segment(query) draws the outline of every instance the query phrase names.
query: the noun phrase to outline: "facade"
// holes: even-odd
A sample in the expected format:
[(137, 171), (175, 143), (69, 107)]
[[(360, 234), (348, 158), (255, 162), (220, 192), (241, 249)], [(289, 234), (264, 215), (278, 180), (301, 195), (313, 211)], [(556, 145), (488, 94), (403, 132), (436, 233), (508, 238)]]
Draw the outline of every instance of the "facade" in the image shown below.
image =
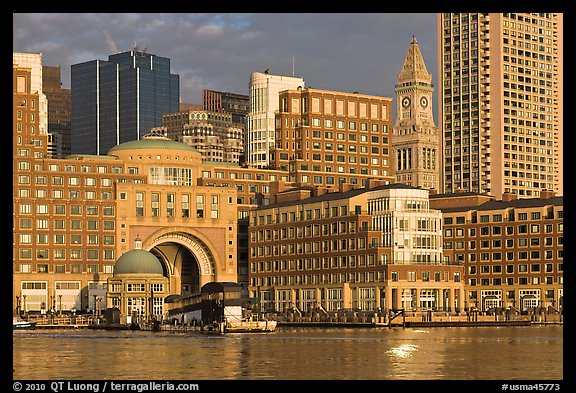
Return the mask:
[(164, 299), (171, 294), (170, 290), (169, 281), (165, 274), (164, 267), (160, 261), (153, 253), (141, 249), (141, 240), (137, 238), (135, 244), (135, 248), (123, 254), (115, 263), (112, 277), (107, 279), (107, 291), (106, 308), (117, 308), (120, 312), (120, 323), (130, 323), (140, 318), (147, 320), (161, 320), (165, 312)]
[(14, 67), (14, 210), (13, 297), (16, 311), (44, 313), (54, 310), (101, 310), (106, 307), (107, 279), (113, 277), (116, 260), (129, 250), (137, 237), (141, 237), (143, 249), (152, 253), (160, 260), (172, 294), (185, 295), (198, 291), (201, 286), (212, 281), (237, 281), (237, 232), (236, 189), (232, 187), (197, 186), (202, 163), (200, 154), (185, 144), (160, 137), (148, 137), (114, 146), (106, 155), (87, 155), (73, 154), (64, 159), (47, 159), (46, 136), (31, 133), (38, 121), (38, 94), (30, 93), (31, 70)]
[(43, 91), (46, 96), (48, 105), (48, 130), (52, 137), (53, 141), (51, 145), (53, 150), (50, 154), (51, 157), (58, 158), (64, 158), (71, 153), (71, 89), (63, 89), (61, 86), (61, 70), (60, 66), (42, 66), (42, 75)]
[[(275, 185), (279, 181), (288, 182), (288, 172), (267, 169), (249, 168), (232, 165), (204, 162), (202, 170), (202, 176), (198, 181), (198, 185), (217, 187), (235, 187), (237, 194), (236, 199), (238, 225), (237, 240), (238, 276), (238, 283), (242, 286), (244, 298), (248, 296), (248, 237), (249, 215), (251, 210), (260, 206), (267, 206), (278, 191)], [(292, 186), (297, 186), (294, 183), (286, 183)]]
[(301, 311), (322, 309), (326, 311), (353, 310), (375, 311), (379, 310), (404, 309), (413, 311), (436, 310), (455, 312), (464, 309), (463, 266), (446, 261), (442, 254), (441, 212), (429, 208), (428, 191), (404, 185), (375, 185), (375, 180), (366, 187), (324, 194), (320, 188), (305, 188), (284, 189), (280, 183), (275, 203), (250, 212), (249, 241), (250, 294), (260, 299), (264, 311), (282, 311), (296, 308)]
[(243, 131), (245, 131), (246, 117), (249, 111), (250, 100), (248, 96), (234, 93), (209, 90), (203, 90), (202, 95), (202, 108), (207, 111), (228, 113), (232, 114), (232, 121), (236, 126), (241, 127)]
[(48, 133), (48, 105), (46, 96), (43, 91), (43, 78), (42, 53), (35, 53), (13, 52), (13, 67), (28, 68), (31, 74), (27, 81), (30, 85), (29, 90), (30, 93), (38, 94), (38, 97), (36, 101), (38, 108), (38, 121), (34, 131), (42, 135)]
[(283, 90), (304, 87), (304, 80), (299, 77), (294, 77), (269, 74), (267, 70), (265, 73), (256, 72), (252, 73), (249, 85), (250, 108), (247, 117), (246, 129), (245, 156), (246, 163), (251, 166), (262, 168), (270, 166), (270, 150), (274, 148), (275, 144), (275, 113), (279, 107), (278, 93)]
[(71, 65), (72, 115), (72, 153), (104, 155), (110, 148), (121, 143), (139, 139), (153, 128), (161, 125), (163, 113), (179, 111), (179, 76), (170, 72), (170, 59), (151, 54), (135, 49), (131, 51), (110, 55), (107, 61), (97, 60)]
[(539, 197), (541, 190), (552, 190), (561, 196), (563, 192), (563, 65), (563, 15), (554, 13), (441, 13), (438, 17), (438, 44), (439, 78), (438, 116), (444, 149), (442, 160), (443, 192), (450, 193), (459, 190), (490, 194), (499, 198), (506, 192), (525, 198)]
[(475, 307), (483, 311), (498, 308), (512, 307), (520, 311), (528, 311), (535, 307), (562, 309), (563, 301), (563, 198), (549, 191), (541, 193), (540, 198), (518, 199), (518, 195), (504, 194), (502, 201), (486, 195), (469, 192), (430, 195), (430, 206), (443, 212), (443, 247), (446, 258), (464, 264), (465, 270), (464, 277), (466, 284), (466, 307)]
[(306, 88), (284, 90), (279, 93), (280, 106), (275, 118), (275, 144), (270, 150), (270, 168), (289, 172), (290, 181), (336, 189), (342, 183), (364, 186), (369, 178), (393, 180), (391, 168), (391, 112), (392, 98)]
[(440, 185), (440, 170), (442, 163), (440, 159), (440, 138), (437, 128), (434, 123), (432, 107), (432, 97), (434, 90), (432, 83), (432, 76), (428, 72), (418, 44), (414, 36), (410, 45), (401, 71), (397, 77), (397, 83), (395, 88), (397, 107), (397, 116), (392, 138), (393, 152), (393, 170), (397, 182), (424, 188), (438, 190)]
[(204, 161), (224, 162), (235, 164), (240, 164), (244, 151), (244, 126), (240, 126), (233, 121), (233, 114), (226, 112), (215, 112), (199, 109), (189, 109), (176, 112), (166, 113), (162, 116), (162, 129), (168, 138), (188, 144), (200, 152)]

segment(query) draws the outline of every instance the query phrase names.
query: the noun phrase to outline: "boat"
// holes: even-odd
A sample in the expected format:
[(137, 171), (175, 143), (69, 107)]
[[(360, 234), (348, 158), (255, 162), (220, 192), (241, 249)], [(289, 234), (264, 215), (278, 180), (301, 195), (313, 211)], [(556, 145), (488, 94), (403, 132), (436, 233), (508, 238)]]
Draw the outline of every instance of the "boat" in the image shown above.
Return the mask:
[(36, 326), (36, 322), (28, 321), (14, 316), (13, 321), (13, 330), (34, 330)]
[(247, 320), (239, 322), (227, 322), (225, 326), (225, 333), (247, 333), (270, 332), (274, 332), (276, 328), (277, 322), (274, 320)]
[(157, 332), (161, 331), (161, 322), (159, 321), (153, 320), (155, 321), (141, 322), (131, 326), (131, 329), (134, 330), (148, 331)]

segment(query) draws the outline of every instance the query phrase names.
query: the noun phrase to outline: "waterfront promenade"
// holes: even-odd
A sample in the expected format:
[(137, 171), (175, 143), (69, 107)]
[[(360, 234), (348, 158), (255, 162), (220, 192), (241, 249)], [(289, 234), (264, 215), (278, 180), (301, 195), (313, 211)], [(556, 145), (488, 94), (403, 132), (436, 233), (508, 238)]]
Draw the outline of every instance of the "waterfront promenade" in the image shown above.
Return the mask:
[[(415, 327), (500, 326), (523, 326), (553, 324), (563, 324), (563, 315), (559, 313), (545, 313), (514, 314), (496, 313), (488, 314), (478, 312), (465, 315), (452, 315), (441, 312), (415, 312), (408, 311), (388, 314), (384, 313), (373, 313), (363, 312), (333, 313), (322, 315), (315, 313), (307, 315), (289, 314), (265, 314), (266, 318), (277, 321), (277, 327), (313, 327), (324, 328), (393, 328), (402, 327), (411, 328)], [(95, 316), (44, 316), (34, 317), (30, 316), (29, 320), (36, 322), (36, 330), (51, 329), (77, 329), (82, 328), (116, 330), (130, 329), (129, 325), (107, 324), (104, 318)], [(198, 331), (200, 327), (190, 324), (183, 324), (166, 321), (162, 326), (162, 330), (180, 332)]]

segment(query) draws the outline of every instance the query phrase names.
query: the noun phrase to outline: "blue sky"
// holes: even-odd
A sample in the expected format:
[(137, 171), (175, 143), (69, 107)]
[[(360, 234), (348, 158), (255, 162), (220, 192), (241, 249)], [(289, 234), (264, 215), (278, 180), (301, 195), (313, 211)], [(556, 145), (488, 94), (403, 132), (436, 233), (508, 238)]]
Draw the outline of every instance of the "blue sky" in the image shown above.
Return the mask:
[(416, 36), (435, 87), (437, 83), (437, 18), (435, 13), (226, 13), (219, 14), (179, 13), (71, 13), (51, 14), (14, 13), (13, 18), (13, 51), (43, 53), (43, 65), (61, 65), (63, 87), (70, 87), (70, 65), (96, 59), (107, 60), (109, 55), (130, 50), (135, 43), (150, 53), (171, 59), (171, 72), (180, 75), (181, 102), (200, 103), (202, 88), (247, 95), (251, 72), (269, 69), (271, 74), (303, 76), (306, 87), (394, 97), (394, 87), (412, 37)]

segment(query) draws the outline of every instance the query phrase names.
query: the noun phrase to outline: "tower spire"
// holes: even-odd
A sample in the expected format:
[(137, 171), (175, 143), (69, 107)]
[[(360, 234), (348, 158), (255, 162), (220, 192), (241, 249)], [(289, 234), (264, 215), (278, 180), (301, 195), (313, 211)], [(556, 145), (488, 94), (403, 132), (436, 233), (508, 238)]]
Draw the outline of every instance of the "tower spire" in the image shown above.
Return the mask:
[(397, 77), (397, 84), (400, 85), (409, 81), (422, 82), (427, 84), (431, 84), (432, 78), (431, 74), (428, 71), (426, 66), (417, 40), (413, 34), (411, 43), (408, 48), (407, 54), (401, 71)]

